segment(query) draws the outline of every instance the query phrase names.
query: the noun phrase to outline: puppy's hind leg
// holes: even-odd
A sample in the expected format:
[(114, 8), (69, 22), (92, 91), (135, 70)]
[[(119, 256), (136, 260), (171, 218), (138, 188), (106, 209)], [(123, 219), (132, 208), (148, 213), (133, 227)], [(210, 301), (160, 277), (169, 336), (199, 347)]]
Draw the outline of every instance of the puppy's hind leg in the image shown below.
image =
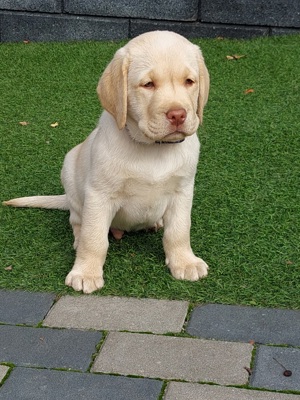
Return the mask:
[(125, 231), (114, 228), (111, 227), (110, 230), (111, 234), (113, 235), (114, 239), (119, 240), (121, 240), (124, 234), (124, 232)]
[(161, 219), (157, 221), (153, 228), (154, 231), (156, 232), (162, 228), (164, 227), (163, 218), (161, 218)]
[(155, 233), (159, 230), (164, 227), (163, 221), (162, 217), (161, 219), (157, 221), (154, 225), (146, 229), (146, 232), (155, 232)]

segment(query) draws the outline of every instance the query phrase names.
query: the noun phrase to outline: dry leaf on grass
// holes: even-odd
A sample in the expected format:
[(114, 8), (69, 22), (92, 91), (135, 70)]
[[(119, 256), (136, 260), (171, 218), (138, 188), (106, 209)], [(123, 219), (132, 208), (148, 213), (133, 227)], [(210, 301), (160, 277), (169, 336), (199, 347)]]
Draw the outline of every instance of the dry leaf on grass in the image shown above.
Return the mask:
[(239, 55), (236, 54), (232, 55), (228, 55), (226, 56), (227, 60), (240, 60), (238, 59), (243, 58), (247, 56), (245, 55)]
[(13, 268), (11, 265), (9, 266), (4, 268), (5, 271), (11, 271)]
[(254, 93), (254, 89), (250, 88), (251, 89), (246, 89), (244, 92), (244, 94), (247, 94)]
[(18, 123), (22, 126), (26, 126), (30, 123), (26, 121), (22, 121)]
[(57, 122), (53, 123), (50, 125), (50, 126), (54, 128), (58, 126), (60, 124)]

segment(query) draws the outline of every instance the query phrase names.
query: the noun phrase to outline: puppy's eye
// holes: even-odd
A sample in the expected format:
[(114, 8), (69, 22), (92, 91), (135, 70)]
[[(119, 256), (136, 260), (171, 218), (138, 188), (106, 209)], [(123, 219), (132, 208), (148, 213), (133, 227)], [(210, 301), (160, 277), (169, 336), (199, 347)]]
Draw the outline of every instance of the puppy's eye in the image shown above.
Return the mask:
[(143, 84), (143, 87), (147, 89), (151, 89), (154, 88), (154, 83), (151, 81), (150, 81), (145, 84)]
[(185, 85), (187, 86), (191, 86), (195, 83), (192, 79), (188, 78), (187, 80), (186, 78)]

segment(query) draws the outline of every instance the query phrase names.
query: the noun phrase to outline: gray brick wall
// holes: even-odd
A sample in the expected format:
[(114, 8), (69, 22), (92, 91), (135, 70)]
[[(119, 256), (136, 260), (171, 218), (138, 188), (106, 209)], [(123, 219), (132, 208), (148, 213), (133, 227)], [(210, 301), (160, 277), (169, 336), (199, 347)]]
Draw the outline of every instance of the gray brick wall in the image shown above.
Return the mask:
[(262, 36), (300, 33), (300, 0), (166, 0), (162, 2), (157, 0), (24, 0), (0, 0), (0, 42), (13, 42), (25, 40), (40, 41), (102, 40), (109, 40), (129, 38), (150, 30), (161, 29), (173, 30), (189, 38), (198, 37), (213, 37), (248, 38), (258, 36)]

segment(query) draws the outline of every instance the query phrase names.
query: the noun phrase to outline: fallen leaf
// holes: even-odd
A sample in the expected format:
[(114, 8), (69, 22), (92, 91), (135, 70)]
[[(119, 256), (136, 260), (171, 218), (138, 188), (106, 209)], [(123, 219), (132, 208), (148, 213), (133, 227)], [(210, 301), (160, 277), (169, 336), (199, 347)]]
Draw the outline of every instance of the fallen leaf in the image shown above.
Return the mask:
[(249, 344), (254, 345), (255, 343), (255, 341), (253, 340), (249, 340)]
[(238, 60), (238, 59), (246, 57), (246, 55), (239, 55), (235, 54), (233, 55), (234, 59)]
[(274, 357), (273, 356), (273, 360), (275, 360), (284, 370), (283, 374), (285, 377), (289, 377), (292, 376), (292, 371), (285, 368), (285, 366)]
[(23, 40), (24, 45), (25, 44), (29, 44), (31, 42), (28, 40)]
[(241, 58), (247, 57), (244, 55), (239, 55), (235, 54), (233, 55), (228, 55), (226, 56), (227, 60), (239, 60)]
[(251, 89), (246, 89), (244, 92), (244, 94), (247, 94), (254, 93), (254, 89), (253, 89), (249, 88)]
[(58, 126), (60, 124), (57, 122), (53, 123), (50, 125), (50, 126), (54, 128)]
[(13, 268), (11, 265), (9, 266), (4, 268), (4, 270), (9, 271), (11, 271)]
[(22, 121), (18, 123), (22, 126), (26, 126), (30, 123), (26, 121)]
[(286, 260), (286, 264), (289, 265), (293, 265), (293, 261), (288, 260), (287, 262)]

